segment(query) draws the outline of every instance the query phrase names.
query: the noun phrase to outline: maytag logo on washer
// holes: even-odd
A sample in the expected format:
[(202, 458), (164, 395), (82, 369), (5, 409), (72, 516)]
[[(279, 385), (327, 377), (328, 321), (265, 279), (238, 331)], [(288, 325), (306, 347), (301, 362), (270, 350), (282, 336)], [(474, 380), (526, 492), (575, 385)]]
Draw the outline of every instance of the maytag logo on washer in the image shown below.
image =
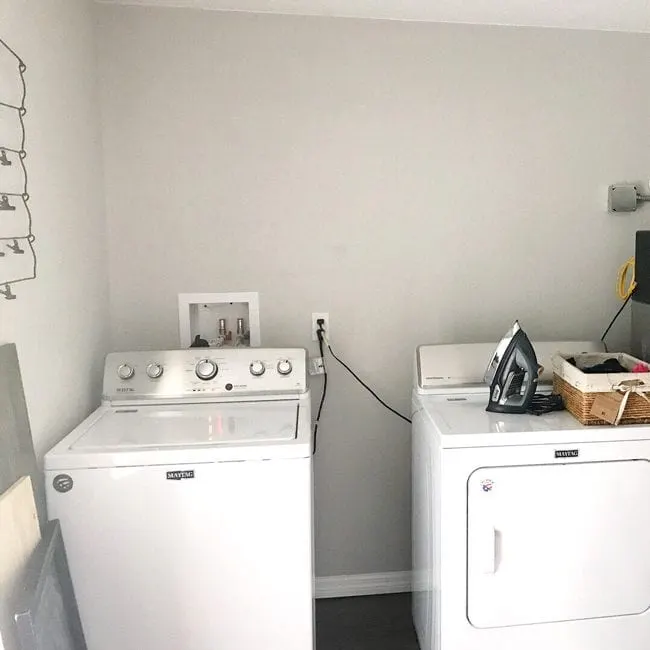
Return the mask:
[(186, 479), (195, 479), (195, 474), (194, 470), (177, 470), (175, 471), (167, 471), (166, 476), (167, 480), (174, 480), (178, 481)]
[(73, 487), (74, 483), (72, 477), (66, 474), (60, 474), (55, 476), (53, 480), (53, 486), (56, 491), (62, 493), (66, 493), (70, 491)]

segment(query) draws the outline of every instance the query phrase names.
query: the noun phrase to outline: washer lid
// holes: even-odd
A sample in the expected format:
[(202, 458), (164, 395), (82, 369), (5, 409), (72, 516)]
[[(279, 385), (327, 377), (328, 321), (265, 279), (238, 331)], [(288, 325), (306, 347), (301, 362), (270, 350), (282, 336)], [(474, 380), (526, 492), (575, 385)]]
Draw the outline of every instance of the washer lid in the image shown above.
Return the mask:
[(297, 436), (298, 412), (298, 402), (294, 400), (268, 402), (207, 404), (186, 406), (148, 406), (116, 408), (105, 411), (83, 435), (76, 439), (69, 448), (77, 452), (110, 452), (214, 446), (252, 444), (294, 440)]

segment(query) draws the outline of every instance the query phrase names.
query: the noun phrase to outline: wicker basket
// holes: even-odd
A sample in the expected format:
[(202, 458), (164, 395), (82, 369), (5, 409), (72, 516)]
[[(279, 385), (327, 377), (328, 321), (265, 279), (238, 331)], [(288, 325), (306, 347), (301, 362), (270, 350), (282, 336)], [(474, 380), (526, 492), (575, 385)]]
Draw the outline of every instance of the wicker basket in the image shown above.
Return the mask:
[[(554, 371), (553, 388), (554, 392), (562, 396), (567, 410), (584, 425), (608, 425), (611, 424), (591, 414), (592, 407), (597, 396), (606, 392), (615, 392), (611, 389), (622, 381), (635, 381), (642, 382), (650, 387), (650, 373), (592, 374), (585, 374), (577, 367), (567, 361), (568, 355), (557, 354), (553, 358), (553, 367)], [(621, 419), (619, 424), (650, 424), (650, 403), (640, 394), (630, 393)], [(637, 363), (644, 363), (634, 357), (622, 354), (599, 354), (573, 355), (579, 366), (591, 365), (616, 356), (624, 367), (631, 369)]]

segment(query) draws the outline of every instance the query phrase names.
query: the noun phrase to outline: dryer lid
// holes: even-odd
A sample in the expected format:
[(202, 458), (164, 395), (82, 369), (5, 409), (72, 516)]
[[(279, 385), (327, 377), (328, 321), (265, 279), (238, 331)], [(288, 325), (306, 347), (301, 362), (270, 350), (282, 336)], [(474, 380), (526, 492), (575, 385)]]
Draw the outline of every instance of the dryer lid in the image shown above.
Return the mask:
[(69, 447), (76, 452), (111, 452), (201, 447), (249, 445), (295, 440), (297, 435), (299, 405), (296, 400), (283, 401), (210, 404), (125, 407), (108, 409), (89, 429)]

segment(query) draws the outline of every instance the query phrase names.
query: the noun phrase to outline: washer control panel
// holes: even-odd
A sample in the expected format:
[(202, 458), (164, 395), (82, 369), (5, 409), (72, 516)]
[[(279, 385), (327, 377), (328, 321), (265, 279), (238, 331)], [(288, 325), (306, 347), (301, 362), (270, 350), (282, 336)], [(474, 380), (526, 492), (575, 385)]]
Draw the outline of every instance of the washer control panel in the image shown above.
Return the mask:
[(104, 400), (115, 401), (146, 399), (175, 399), (241, 396), (286, 395), (298, 395), (307, 392), (307, 353), (305, 349), (295, 348), (237, 348), (233, 349), (194, 348), (187, 350), (120, 353), (109, 354), (106, 359), (104, 378)]

